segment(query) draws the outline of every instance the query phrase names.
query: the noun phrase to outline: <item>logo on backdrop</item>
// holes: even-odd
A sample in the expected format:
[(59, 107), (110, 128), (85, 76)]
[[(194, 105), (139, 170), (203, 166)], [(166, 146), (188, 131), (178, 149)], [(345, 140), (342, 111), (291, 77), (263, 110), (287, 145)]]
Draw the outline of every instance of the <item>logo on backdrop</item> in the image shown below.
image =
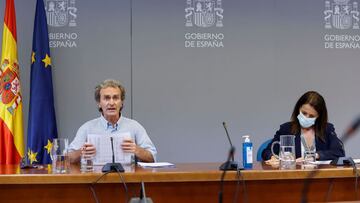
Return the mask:
[(68, 48), (77, 47), (77, 43), (78, 35), (76, 32), (68, 32), (54, 31), (65, 27), (76, 27), (77, 25), (76, 21), (77, 17), (77, 9), (75, 5), (77, 1), (73, 0), (46, 0), (45, 8), (47, 17), (47, 22), (49, 26), (54, 28), (54, 29), (49, 30), (49, 41), (50, 47), (55, 48)]
[(330, 1), (325, 1), (325, 12), (324, 10), (325, 18), (324, 16), (325, 23), (325, 27), (326, 29), (330, 29), (334, 28), (343, 30), (344, 29), (359, 29), (359, 19), (358, 2), (354, 2), (350, 3), (350, 0), (334, 0), (334, 2), (330, 3)]
[[(208, 28), (212, 27), (223, 28), (223, 15), (222, 0), (186, 0), (185, 17), (185, 27), (191, 28), (192, 27), (200, 29)], [(204, 32), (188, 32), (184, 34), (185, 40), (185, 48), (220, 48), (224, 47), (223, 41), (224, 37), (224, 33)]]
[(77, 16), (76, 13), (77, 10), (75, 6), (75, 0), (71, 0), (69, 3), (69, 0), (47, 0), (46, 4), (47, 16), (48, 25), (55, 27), (60, 27), (68, 25), (69, 27), (73, 27), (76, 26), (76, 21), (75, 21)]
[[(359, 30), (359, 17), (358, 2), (349, 0), (335, 0), (331, 1), (325, 1), (324, 20), (324, 28), (328, 31), (324, 36), (324, 44), (326, 49), (360, 49), (360, 36), (351, 34), (350, 32), (355, 30)], [(342, 34), (337, 34), (340, 32), (345, 32)]]
[(190, 27), (192, 27), (194, 24), (199, 27), (210, 27), (214, 25), (217, 27), (223, 27), (223, 22), (222, 24), (223, 16), (223, 12), (221, 0), (186, 0), (185, 16), (186, 20), (185, 26)]

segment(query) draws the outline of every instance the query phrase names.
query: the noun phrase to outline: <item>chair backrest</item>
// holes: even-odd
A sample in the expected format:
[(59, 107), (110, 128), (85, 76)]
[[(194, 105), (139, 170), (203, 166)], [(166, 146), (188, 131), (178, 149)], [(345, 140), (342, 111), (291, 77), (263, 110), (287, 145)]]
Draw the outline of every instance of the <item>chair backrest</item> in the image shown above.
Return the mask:
[(261, 144), (259, 148), (258, 147), (257, 156), (257, 161), (262, 161), (262, 157), (261, 155), (263, 151), (268, 145), (272, 140), (273, 139), (269, 139), (267, 140)]

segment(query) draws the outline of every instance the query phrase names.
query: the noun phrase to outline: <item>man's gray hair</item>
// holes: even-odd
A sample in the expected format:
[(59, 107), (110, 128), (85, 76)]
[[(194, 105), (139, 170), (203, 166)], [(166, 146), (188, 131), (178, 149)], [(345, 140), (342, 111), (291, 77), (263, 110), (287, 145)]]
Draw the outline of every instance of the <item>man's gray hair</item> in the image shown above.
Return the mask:
[(125, 99), (125, 89), (122, 85), (118, 80), (110, 79), (106, 79), (95, 87), (95, 94), (94, 94), (96, 102), (100, 103), (100, 93), (101, 89), (107, 88), (108, 87), (119, 88), (121, 93), (121, 100), (124, 101)]

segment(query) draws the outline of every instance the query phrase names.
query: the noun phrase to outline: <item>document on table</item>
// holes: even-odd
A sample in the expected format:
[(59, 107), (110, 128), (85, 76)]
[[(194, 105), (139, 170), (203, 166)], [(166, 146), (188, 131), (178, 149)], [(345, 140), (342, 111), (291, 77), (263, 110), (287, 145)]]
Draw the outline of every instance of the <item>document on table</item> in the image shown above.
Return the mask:
[[(320, 165), (325, 165), (330, 164), (331, 160), (326, 160), (322, 161), (317, 161), (313, 162), (313, 164)], [(353, 159), (353, 160), (355, 164), (359, 164), (360, 163), (360, 159)]]
[(175, 167), (175, 165), (171, 163), (167, 162), (158, 162), (150, 163), (142, 162), (138, 162), (137, 164), (142, 167), (155, 168), (173, 167)]
[(122, 143), (124, 139), (132, 139), (130, 133), (119, 133), (117, 134), (105, 134), (107, 135), (101, 134), (88, 134), (88, 138), (87, 136), (88, 141), (96, 147), (96, 155), (94, 158), (94, 165), (103, 165), (107, 163), (112, 163), (112, 150), (110, 137), (113, 137), (114, 154), (115, 158), (115, 162), (125, 164), (129, 164), (131, 163), (131, 159), (132, 153), (124, 153), (121, 147), (121, 143)]

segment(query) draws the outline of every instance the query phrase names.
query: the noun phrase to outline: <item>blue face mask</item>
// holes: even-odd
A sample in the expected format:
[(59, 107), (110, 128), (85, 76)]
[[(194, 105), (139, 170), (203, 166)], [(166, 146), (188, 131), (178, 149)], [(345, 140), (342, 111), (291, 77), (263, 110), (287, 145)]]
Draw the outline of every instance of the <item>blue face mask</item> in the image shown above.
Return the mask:
[(316, 118), (309, 118), (305, 116), (300, 112), (298, 116), (297, 117), (301, 126), (304, 128), (308, 128), (314, 125), (315, 123)]

